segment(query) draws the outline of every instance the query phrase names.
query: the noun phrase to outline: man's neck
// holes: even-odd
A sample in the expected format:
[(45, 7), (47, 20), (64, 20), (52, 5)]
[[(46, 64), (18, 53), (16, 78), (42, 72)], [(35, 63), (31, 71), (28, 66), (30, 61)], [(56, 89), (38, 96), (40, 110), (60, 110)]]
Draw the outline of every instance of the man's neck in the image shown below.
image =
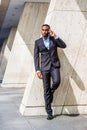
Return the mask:
[(48, 37), (49, 39), (49, 36), (45, 37), (42, 38), (46, 40)]

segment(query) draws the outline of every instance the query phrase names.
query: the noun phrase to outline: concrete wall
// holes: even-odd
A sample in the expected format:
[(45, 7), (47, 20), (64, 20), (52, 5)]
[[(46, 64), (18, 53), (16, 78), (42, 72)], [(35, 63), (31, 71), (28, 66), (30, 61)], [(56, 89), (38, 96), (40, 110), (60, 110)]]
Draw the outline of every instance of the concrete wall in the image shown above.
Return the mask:
[(4, 41), (6, 42), (3, 43), (3, 46), (1, 51), (0, 64), (0, 80), (2, 80), (4, 75), (7, 64), (11, 51), (11, 50), (13, 43), (16, 31), (16, 28), (12, 28), (9, 35), (8, 39)]
[(87, 101), (87, 97), (86, 93), (87, 87), (87, 77), (86, 79), (87, 66), (85, 61), (87, 60), (86, 52), (87, 50), (87, 43), (86, 45), (87, 39), (86, 40), (87, 30), (87, 1), (85, 0), (82, 1), (78, 0), (73, 0), (71, 1), (67, 0), (63, 0), (59, 1), (55, 0), (54, 3), (54, 7), (52, 1), (51, 2), (50, 7), (48, 12), (47, 17), (45, 22), (50, 24), (51, 25), (53, 30), (55, 30), (58, 35), (65, 41), (67, 45), (67, 49), (63, 50), (65, 51), (60, 50), (59, 55), (60, 53), (61, 65), (61, 74), (62, 80), (61, 85), (57, 92), (55, 94), (54, 105), (57, 105), (57, 107), (62, 106), (63, 106), (61, 112), (62, 113), (66, 114), (83, 113), (81, 114), (87, 113), (87, 106), (86, 108)]
[(25, 3), (24, 9), (22, 14), (20, 20), (15, 37), (13, 44), (12, 50), (9, 59), (6, 69), (5, 74), (3, 80), (2, 86), (7, 87), (25, 87), (28, 79), (30, 76), (32, 72), (31, 73), (33, 62), (33, 48), (35, 39), (40, 36), (40, 28), (43, 23), (44, 20), (47, 12), (48, 7), (48, 3)]

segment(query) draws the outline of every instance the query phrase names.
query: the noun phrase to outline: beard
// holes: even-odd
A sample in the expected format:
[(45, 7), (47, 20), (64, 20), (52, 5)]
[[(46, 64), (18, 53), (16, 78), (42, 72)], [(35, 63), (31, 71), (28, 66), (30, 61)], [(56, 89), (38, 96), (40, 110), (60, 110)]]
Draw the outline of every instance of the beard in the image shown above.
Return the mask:
[(43, 37), (47, 38), (49, 34), (49, 33), (45, 34), (42, 34)]

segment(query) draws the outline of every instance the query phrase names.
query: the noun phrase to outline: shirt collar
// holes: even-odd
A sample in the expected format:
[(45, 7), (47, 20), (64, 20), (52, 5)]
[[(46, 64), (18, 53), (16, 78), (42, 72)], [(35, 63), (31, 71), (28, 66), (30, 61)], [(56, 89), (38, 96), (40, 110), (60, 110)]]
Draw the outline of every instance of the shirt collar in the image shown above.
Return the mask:
[(45, 40), (43, 36), (43, 41), (47, 41), (50, 40), (50, 36), (48, 36)]

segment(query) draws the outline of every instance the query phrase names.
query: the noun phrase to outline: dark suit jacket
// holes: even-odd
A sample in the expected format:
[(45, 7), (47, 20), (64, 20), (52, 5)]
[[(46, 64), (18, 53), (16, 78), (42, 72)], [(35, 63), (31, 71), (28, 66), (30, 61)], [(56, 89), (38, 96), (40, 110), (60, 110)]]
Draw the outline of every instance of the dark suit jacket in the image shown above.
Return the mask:
[[(57, 51), (57, 47), (64, 48), (66, 47), (66, 44), (64, 42), (64, 40), (63, 42), (60, 38), (56, 39), (53, 39), (55, 38), (50, 36), (50, 42), (49, 51), (45, 46), (43, 40), (43, 38), (41, 38), (35, 41), (34, 54), (34, 61), (36, 72), (38, 70), (42, 71), (46, 71), (50, 70), (51, 66), (51, 65), (56, 68), (60, 68), (60, 63)], [(39, 55), (40, 53), (41, 55), (42, 56)]]

